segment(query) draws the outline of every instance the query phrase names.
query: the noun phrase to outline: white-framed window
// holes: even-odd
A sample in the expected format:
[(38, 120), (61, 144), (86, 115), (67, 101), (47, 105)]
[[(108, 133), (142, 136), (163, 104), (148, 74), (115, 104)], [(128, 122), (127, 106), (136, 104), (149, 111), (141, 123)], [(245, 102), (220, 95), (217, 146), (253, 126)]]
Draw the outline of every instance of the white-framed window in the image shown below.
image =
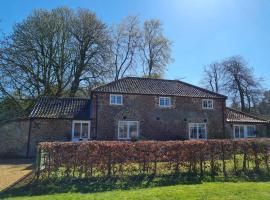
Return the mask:
[(130, 139), (134, 137), (138, 137), (139, 133), (139, 122), (137, 121), (119, 121), (118, 124), (118, 139), (125, 140), (126, 140)]
[(90, 128), (91, 124), (90, 121), (76, 120), (75, 119), (72, 123), (72, 141), (79, 141), (86, 140), (90, 139)]
[(235, 139), (248, 138), (256, 137), (256, 129), (255, 125), (234, 125), (234, 137)]
[(171, 107), (171, 97), (159, 97), (159, 106), (162, 107)]
[(205, 109), (213, 109), (213, 100), (211, 99), (203, 99), (202, 102), (202, 108)]
[(207, 134), (206, 123), (189, 123), (189, 139), (193, 139), (202, 140), (207, 139)]
[(123, 95), (114, 94), (110, 94), (110, 105), (123, 105)]

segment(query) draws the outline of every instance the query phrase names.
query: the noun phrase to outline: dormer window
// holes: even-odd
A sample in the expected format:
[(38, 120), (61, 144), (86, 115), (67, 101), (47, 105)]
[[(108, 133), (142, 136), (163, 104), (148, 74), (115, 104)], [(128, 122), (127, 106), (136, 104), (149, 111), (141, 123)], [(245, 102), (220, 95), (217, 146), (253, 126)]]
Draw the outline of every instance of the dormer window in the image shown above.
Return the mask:
[(171, 98), (169, 97), (159, 97), (159, 106), (162, 107), (171, 107)]
[(211, 99), (203, 99), (202, 102), (202, 108), (205, 109), (213, 109), (213, 100)]
[(123, 95), (111, 94), (110, 97), (110, 105), (123, 105)]

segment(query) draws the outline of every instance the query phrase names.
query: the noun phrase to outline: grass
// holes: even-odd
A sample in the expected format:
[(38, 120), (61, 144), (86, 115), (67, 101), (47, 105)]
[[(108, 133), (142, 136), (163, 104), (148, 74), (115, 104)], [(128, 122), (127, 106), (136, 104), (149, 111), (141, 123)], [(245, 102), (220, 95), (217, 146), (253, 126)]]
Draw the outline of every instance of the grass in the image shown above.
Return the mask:
[(122, 190), (118, 190), (106, 192), (90, 193), (77, 193), (79, 192), (59, 193), (39, 196), (37, 195), (33, 196), (29, 196), (11, 197), (6, 199), (27, 199), (32, 200), (53, 199), (57, 200), (86, 199), (104, 200), (107, 199), (116, 200), (120, 199), (137, 200), (143, 200), (145, 199), (154, 200), (210, 200), (265, 200), (270, 199), (270, 182), (264, 182), (254, 183), (250, 182), (232, 183), (224, 183), (218, 182), (216, 183), (207, 183), (187, 185), (183, 185), (165, 186), (150, 188), (142, 189)]
[[(140, 174), (117, 176), (117, 175), (109, 177), (101, 174), (94, 174), (96, 176), (79, 178), (78, 171), (75, 172), (74, 176), (63, 176), (63, 170), (59, 169), (55, 174), (51, 174), (50, 178), (46, 178), (47, 174), (43, 174), (43, 178), (38, 181), (33, 177), (29, 177), (11, 188), (0, 194), (0, 199), (28, 199), (32, 200), (47, 199), (57, 199), (61, 200), (78, 199), (93, 199), (97, 200), (102, 199), (153, 199), (157, 200), (161, 199), (168, 200), (172, 199), (195, 200), (243, 200), (247, 199), (258, 200), (270, 199), (270, 175), (263, 165), (259, 170), (255, 170), (252, 162), (248, 165), (250, 169), (244, 172), (240, 170), (234, 174), (232, 170), (232, 162), (227, 161), (227, 165), (229, 174), (225, 179), (223, 172), (219, 170), (215, 177), (211, 177), (208, 164), (203, 176), (198, 173), (193, 172), (189, 172), (188, 168), (182, 166), (180, 174), (176, 174), (171, 171), (161, 171), (155, 175), (150, 173), (146, 174)], [(163, 163), (159, 163), (161, 166)]]
[[(123, 178), (115, 177), (95, 177), (88, 179), (67, 179), (36, 182), (30, 177), (2, 194), (0, 194), (0, 199), (62, 199), (66, 200), (71, 199), (151, 199), (183, 199), (187, 200), (192, 199), (203, 199), (207, 200), (214, 199), (224, 199), (228, 200), (243, 199), (270, 199), (270, 178), (265, 174), (261, 174), (261, 176), (254, 176), (254, 174), (244, 175), (240, 177), (231, 177), (226, 183), (222, 177), (216, 177), (215, 180), (211, 180), (207, 177), (202, 178), (193, 174), (182, 174), (178, 176), (174, 175), (151, 176), (147, 175), (143, 176), (132, 176)], [(216, 181), (214, 182), (206, 182), (208, 181)]]
[(0, 160), (0, 191), (4, 189), (12, 184), (24, 176), (32, 171), (32, 168), (31, 168), (33, 160), (24, 160), (20, 159), (14, 160), (6, 159), (4, 160)]

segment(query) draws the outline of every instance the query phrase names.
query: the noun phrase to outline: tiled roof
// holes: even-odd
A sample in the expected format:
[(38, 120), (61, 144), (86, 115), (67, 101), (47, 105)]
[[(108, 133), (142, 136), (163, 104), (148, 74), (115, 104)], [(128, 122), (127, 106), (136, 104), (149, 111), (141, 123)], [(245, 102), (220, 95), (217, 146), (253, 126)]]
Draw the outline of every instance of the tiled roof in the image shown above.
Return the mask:
[(266, 120), (259, 117), (248, 114), (231, 108), (226, 108), (226, 118), (227, 122), (236, 123), (268, 123), (270, 122)]
[(177, 96), (193, 97), (212, 98), (226, 98), (226, 96), (216, 93), (210, 91), (190, 84), (177, 80), (166, 80), (162, 79), (144, 78), (131, 77), (127, 77), (121, 79), (102, 86), (98, 87), (93, 90), (95, 92), (117, 93), (130, 94), (141, 94), (154, 95)]
[(82, 119), (80, 120), (86, 119), (84, 120), (90, 119), (90, 99), (74, 98), (62, 98), (46, 97), (43, 97), (39, 98), (32, 111), (29, 117), (32, 118), (45, 118), (66, 119)]

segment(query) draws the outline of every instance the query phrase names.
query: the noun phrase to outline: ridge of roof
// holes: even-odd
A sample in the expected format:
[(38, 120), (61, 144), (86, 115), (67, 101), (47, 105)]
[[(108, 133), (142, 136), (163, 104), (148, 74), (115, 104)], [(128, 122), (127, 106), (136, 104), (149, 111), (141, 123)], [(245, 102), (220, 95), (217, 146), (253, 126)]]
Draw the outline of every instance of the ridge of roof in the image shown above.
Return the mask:
[(211, 94), (227, 99), (227, 96), (214, 92), (198, 86), (182, 81), (178, 80), (164, 79), (154, 78), (138, 77), (134, 77), (130, 76), (128, 77), (124, 77), (122, 78), (111, 82), (97, 87), (92, 90), (92, 91), (97, 92), (102, 92), (100, 91), (96, 91), (101, 88), (102, 88), (116, 84), (116, 83), (126, 79), (130, 79), (145, 80), (150, 80), (159, 81), (170, 82), (179, 83), (185, 85), (189, 87), (192, 87), (197, 89), (203, 92), (205, 92)]

